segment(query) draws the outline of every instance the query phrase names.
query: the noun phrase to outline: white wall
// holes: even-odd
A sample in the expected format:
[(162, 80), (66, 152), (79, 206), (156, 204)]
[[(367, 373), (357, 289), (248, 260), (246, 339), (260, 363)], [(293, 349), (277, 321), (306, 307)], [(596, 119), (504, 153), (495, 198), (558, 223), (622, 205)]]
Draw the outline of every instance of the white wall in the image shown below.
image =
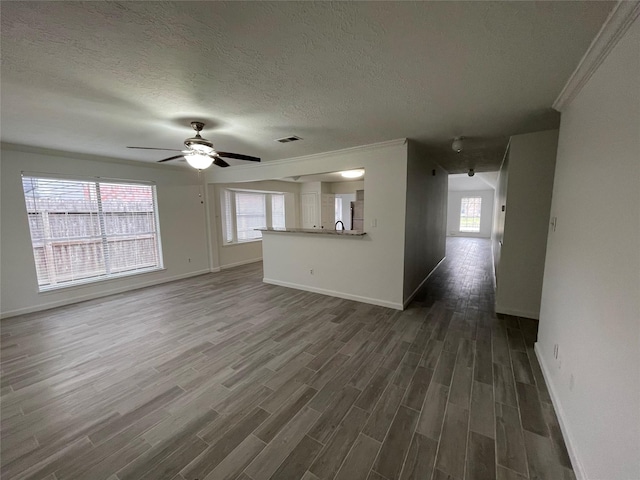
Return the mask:
[[(406, 307), (428, 276), (445, 256), (446, 240), (446, 212), (448, 181), (447, 172), (439, 166), (417, 142), (408, 142), (406, 212), (404, 254), (404, 277), (403, 302)], [(365, 208), (368, 203), (366, 190), (365, 197)]]
[[(491, 237), (494, 209), (493, 211), (494, 190), (490, 190), (472, 191), (448, 191), (448, 197), (447, 220), (447, 235), (454, 236), (463, 236), (487, 238)], [(461, 199), (464, 197), (482, 197), (480, 230), (478, 233), (466, 232), (460, 232), (459, 228), (460, 224), (460, 219)]]
[(508, 150), (499, 169), (498, 176), (494, 198), (494, 213), (492, 229), (492, 249), (494, 264), (494, 273), (497, 274), (501, 256), (501, 250), (504, 234), (504, 228), (506, 216), (506, 211), (502, 209), (506, 206), (506, 198), (508, 181), (509, 163)]
[[(640, 19), (634, 23), (574, 99), (562, 112), (557, 163), (551, 215), (557, 217), (557, 230), (549, 233), (537, 350), (571, 451), (579, 479), (627, 480), (640, 478), (640, 102)], [(553, 357), (554, 344), (559, 344), (560, 365)], [(573, 390), (569, 387), (572, 374), (575, 384)]]
[(290, 227), (297, 227), (299, 223), (299, 201), (300, 183), (272, 180), (265, 181), (232, 183), (222, 184), (214, 184), (213, 194), (209, 199), (209, 207), (212, 211), (215, 224), (215, 234), (211, 236), (214, 240), (217, 251), (217, 263), (213, 267), (228, 268), (262, 260), (262, 241), (257, 241), (234, 244), (226, 244), (223, 240), (222, 215), (220, 203), (220, 195), (225, 188), (255, 190), (270, 192), (285, 192), (285, 224)]
[[(169, 166), (148, 165), (140, 163), (111, 161), (97, 157), (80, 156), (69, 153), (48, 151), (2, 144), (0, 165), (1, 177), (1, 219), (0, 254), (2, 261), (0, 280), (0, 310), (2, 317), (40, 310), (193, 275), (209, 272), (209, 257), (204, 203), (198, 195), (205, 192), (201, 181), (193, 170)], [(156, 182), (159, 219), (165, 270), (41, 293), (38, 289), (29, 229), (21, 180), (21, 171), (36, 173), (48, 173), (152, 181)]]
[(495, 307), (497, 312), (537, 319), (539, 315), (544, 265), (557, 145), (558, 130), (550, 130), (541, 132), (513, 136), (510, 141), (508, 157), (508, 177), (506, 193), (506, 208), (501, 248), (496, 276), (497, 281)]
[[(262, 245), (265, 281), (391, 307), (401, 309), (403, 305), (403, 295), (405, 208), (407, 172), (406, 168), (407, 148), (403, 140), (280, 161), (266, 162), (262, 164), (207, 171), (209, 183), (247, 181), (361, 168), (366, 169), (365, 184), (366, 197), (365, 220), (367, 235), (361, 239), (306, 234), (265, 234)], [(314, 268), (314, 275), (309, 274), (309, 268)], [(375, 218), (377, 227), (370, 226)]]
[(330, 192), (336, 194), (354, 194), (358, 190), (364, 190), (364, 180), (357, 180), (355, 181), (337, 182), (333, 182), (329, 183)]

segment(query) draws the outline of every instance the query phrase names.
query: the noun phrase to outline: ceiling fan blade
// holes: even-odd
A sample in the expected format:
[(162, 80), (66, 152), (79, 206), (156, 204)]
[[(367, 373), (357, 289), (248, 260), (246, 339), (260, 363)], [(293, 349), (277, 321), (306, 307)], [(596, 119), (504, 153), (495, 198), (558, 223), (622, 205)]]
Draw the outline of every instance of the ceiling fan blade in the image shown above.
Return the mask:
[(221, 167), (229, 167), (230, 165), (225, 161), (218, 157), (215, 157), (213, 163), (218, 166)]
[(182, 150), (172, 149), (161, 148), (149, 147), (140, 147), (132, 146), (128, 146), (125, 148), (134, 149), (140, 149), (153, 150), (172, 151), (180, 151)]
[(182, 158), (185, 156), (183, 155), (176, 155), (178, 156), (174, 156), (160, 160), (157, 162), (160, 163), (170, 161), (175, 159)]
[(260, 158), (251, 156), (243, 155), (234, 153), (224, 152), (217, 152), (216, 151), (217, 155), (228, 158), (242, 160), (258, 162), (262, 161), (261, 160)]

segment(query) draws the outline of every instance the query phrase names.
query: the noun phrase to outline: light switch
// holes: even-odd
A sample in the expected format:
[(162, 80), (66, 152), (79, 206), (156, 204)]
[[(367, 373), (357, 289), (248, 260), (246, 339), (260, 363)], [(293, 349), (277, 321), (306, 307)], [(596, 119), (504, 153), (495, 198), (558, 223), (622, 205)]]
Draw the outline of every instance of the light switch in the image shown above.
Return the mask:
[(376, 220), (375, 218), (371, 220), (371, 227), (377, 227), (377, 218)]

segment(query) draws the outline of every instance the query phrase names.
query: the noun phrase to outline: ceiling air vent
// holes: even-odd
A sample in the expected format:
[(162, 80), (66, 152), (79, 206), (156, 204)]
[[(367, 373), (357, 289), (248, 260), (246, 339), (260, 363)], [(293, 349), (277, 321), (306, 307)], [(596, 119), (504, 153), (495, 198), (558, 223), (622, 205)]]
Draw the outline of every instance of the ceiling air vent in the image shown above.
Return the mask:
[(285, 137), (274, 140), (280, 143), (288, 143), (296, 141), (302, 140), (300, 137), (296, 136), (288, 136), (290, 137)]

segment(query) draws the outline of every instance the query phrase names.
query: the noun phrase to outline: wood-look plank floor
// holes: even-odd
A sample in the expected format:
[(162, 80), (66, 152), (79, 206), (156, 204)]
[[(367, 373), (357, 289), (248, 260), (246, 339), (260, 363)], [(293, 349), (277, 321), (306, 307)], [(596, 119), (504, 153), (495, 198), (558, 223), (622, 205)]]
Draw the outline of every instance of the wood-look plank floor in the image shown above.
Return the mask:
[(2, 412), (1, 473), (2, 479), (223, 480), (305, 479), (378, 480), (574, 479), (552, 404), (532, 348), (537, 334), (536, 322), (515, 317), (499, 318), (493, 313), (493, 284), (488, 240), (452, 238), (447, 243), (447, 259), (404, 312), (263, 284), (260, 263), (3, 321), (1, 336), (2, 376), (1, 399)]

